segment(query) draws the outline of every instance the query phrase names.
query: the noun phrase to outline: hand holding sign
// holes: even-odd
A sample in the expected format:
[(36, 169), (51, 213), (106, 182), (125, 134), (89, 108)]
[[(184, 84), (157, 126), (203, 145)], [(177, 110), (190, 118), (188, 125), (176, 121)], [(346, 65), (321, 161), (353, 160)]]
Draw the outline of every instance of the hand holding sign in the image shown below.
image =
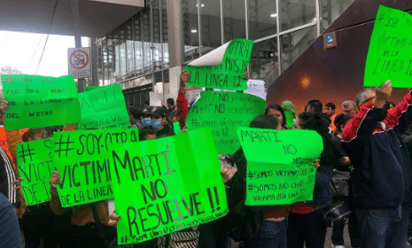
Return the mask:
[(308, 201), (312, 200), (316, 174), (316, 170), (319, 166), (319, 159), (317, 159), (323, 150), (323, 142), (321, 136), (314, 131), (304, 130), (293, 130), (281, 131), (264, 129), (246, 128), (239, 128), (238, 133), (241, 144), (247, 160), (247, 174), (246, 182), (247, 186), (246, 201), (245, 205), (254, 206), (287, 205), (302, 201)]

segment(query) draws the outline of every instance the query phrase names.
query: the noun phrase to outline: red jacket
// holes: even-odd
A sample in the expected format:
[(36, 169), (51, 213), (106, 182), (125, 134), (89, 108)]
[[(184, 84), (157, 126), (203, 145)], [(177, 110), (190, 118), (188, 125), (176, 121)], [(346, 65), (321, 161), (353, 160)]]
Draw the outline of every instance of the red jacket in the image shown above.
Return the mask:
[(177, 107), (179, 120), (180, 126), (183, 129), (185, 125), (185, 120), (188, 113), (188, 101), (185, 94), (186, 94), (186, 91), (184, 90), (180, 90), (177, 99)]

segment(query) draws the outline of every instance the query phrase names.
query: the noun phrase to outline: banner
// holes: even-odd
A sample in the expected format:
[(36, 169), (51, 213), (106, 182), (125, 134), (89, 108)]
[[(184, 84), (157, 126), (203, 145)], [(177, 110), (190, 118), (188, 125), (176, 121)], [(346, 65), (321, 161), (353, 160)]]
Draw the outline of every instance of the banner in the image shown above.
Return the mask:
[(60, 174), (62, 182), (57, 188), (62, 206), (65, 207), (70, 207), (113, 198), (113, 192), (111, 184), (110, 163), (109, 159), (111, 155), (109, 151), (112, 145), (119, 144), (139, 142), (138, 129), (120, 129), (118, 130), (71, 131), (65, 132), (54, 132), (54, 164)]
[(116, 213), (123, 217), (117, 222), (118, 241), (119, 245), (138, 243), (174, 232), (215, 220), (227, 214), (228, 210), (225, 188), (220, 171), (220, 165), (210, 129), (200, 129), (171, 137), (134, 143), (129, 143), (113, 146), (110, 162), (116, 209)]
[(374, 27), (369, 46), (364, 77), (364, 87), (380, 87), (385, 81), (390, 80), (393, 88), (408, 88), (412, 86), (411, 82), (412, 76), (412, 17), (409, 13), (394, 9), (389, 8), (381, 5), (377, 14)]
[(266, 129), (244, 128), (239, 128), (238, 133), (241, 144), (247, 160), (246, 185), (247, 190), (245, 206), (254, 206), (289, 205), (296, 202), (311, 201), (313, 198), (313, 193), (316, 177), (316, 168), (311, 165), (320, 155), (323, 150), (323, 144), (322, 137), (314, 131), (308, 130), (288, 130), (282, 131)]
[[(219, 48), (200, 58), (185, 66), (185, 68), (191, 76), (189, 81), (186, 82), (188, 86), (233, 90), (237, 90), (239, 91), (247, 89), (247, 80), (243, 78), (249, 64), (254, 41), (243, 39), (234, 39), (229, 44), (225, 44), (226, 48), (225, 49)], [(222, 61), (214, 61), (210, 63), (210, 58), (220, 58), (224, 50), (224, 55)]]
[(264, 114), (266, 103), (263, 99), (249, 94), (217, 91), (205, 91), (201, 93), (201, 97), (191, 108), (186, 118), (186, 123), (188, 131), (206, 127), (211, 127), (214, 140), (217, 148), (218, 154), (233, 154), (240, 148), (240, 144), (237, 134), (237, 127), (248, 127), (251, 121), (258, 116)]
[(99, 86), (85, 86), (84, 88), (84, 92), (94, 90), (99, 88)]
[(130, 127), (129, 118), (123, 93), (120, 84), (115, 84), (104, 87), (100, 87), (97, 89), (93, 89), (79, 94), (80, 105), (81, 109), (82, 119), (76, 130), (104, 129), (125, 128)]
[(17, 144), (16, 149), (16, 156), (19, 174), (23, 180), (21, 183), (21, 189), (27, 206), (31, 206), (50, 201), (50, 179), (54, 169), (52, 155), (53, 157), (53, 138), (43, 139), (34, 141)]
[(14, 75), (1, 75), (2, 84), (5, 97), (9, 104), (9, 109), (5, 113), (5, 130), (16, 130), (24, 128), (38, 128), (78, 123), (81, 119), (80, 109), (78, 101), (77, 87), (72, 76), (64, 76), (60, 78), (12, 74)]

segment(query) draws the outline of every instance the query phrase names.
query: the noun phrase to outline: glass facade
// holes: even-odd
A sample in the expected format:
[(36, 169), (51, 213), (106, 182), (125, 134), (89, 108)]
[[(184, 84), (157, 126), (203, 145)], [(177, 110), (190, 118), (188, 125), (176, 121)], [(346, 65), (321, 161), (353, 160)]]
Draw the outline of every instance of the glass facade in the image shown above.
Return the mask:
[[(354, 0), (181, 0), (182, 49), (185, 64), (235, 38), (246, 38), (255, 40), (249, 72), (252, 79), (261, 79), (265, 81), (267, 87), (297, 59), (302, 53)], [(98, 54), (98, 77), (100, 85), (106, 85), (118, 82), (122, 82), (143, 76), (152, 78), (153, 84), (158, 82), (169, 83), (169, 77), (169, 56), (169, 43), (167, 20), (167, 0), (154, 0), (149, 2), (144, 9), (117, 29), (96, 42)]]

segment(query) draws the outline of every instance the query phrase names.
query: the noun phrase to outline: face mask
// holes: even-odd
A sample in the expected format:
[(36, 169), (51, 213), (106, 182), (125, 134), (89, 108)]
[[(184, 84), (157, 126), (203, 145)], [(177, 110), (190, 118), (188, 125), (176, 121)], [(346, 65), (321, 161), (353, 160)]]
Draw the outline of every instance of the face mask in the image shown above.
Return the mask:
[(162, 119), (155, 119), (151, 121), (151, 124), (154, 129), (157, 129), (161, 127)]
[(151, 118), (149, 117), (145, 117), (147, 118), (143, 118), (142, 123), (144, 126), (150, 126), (152, 122)]

